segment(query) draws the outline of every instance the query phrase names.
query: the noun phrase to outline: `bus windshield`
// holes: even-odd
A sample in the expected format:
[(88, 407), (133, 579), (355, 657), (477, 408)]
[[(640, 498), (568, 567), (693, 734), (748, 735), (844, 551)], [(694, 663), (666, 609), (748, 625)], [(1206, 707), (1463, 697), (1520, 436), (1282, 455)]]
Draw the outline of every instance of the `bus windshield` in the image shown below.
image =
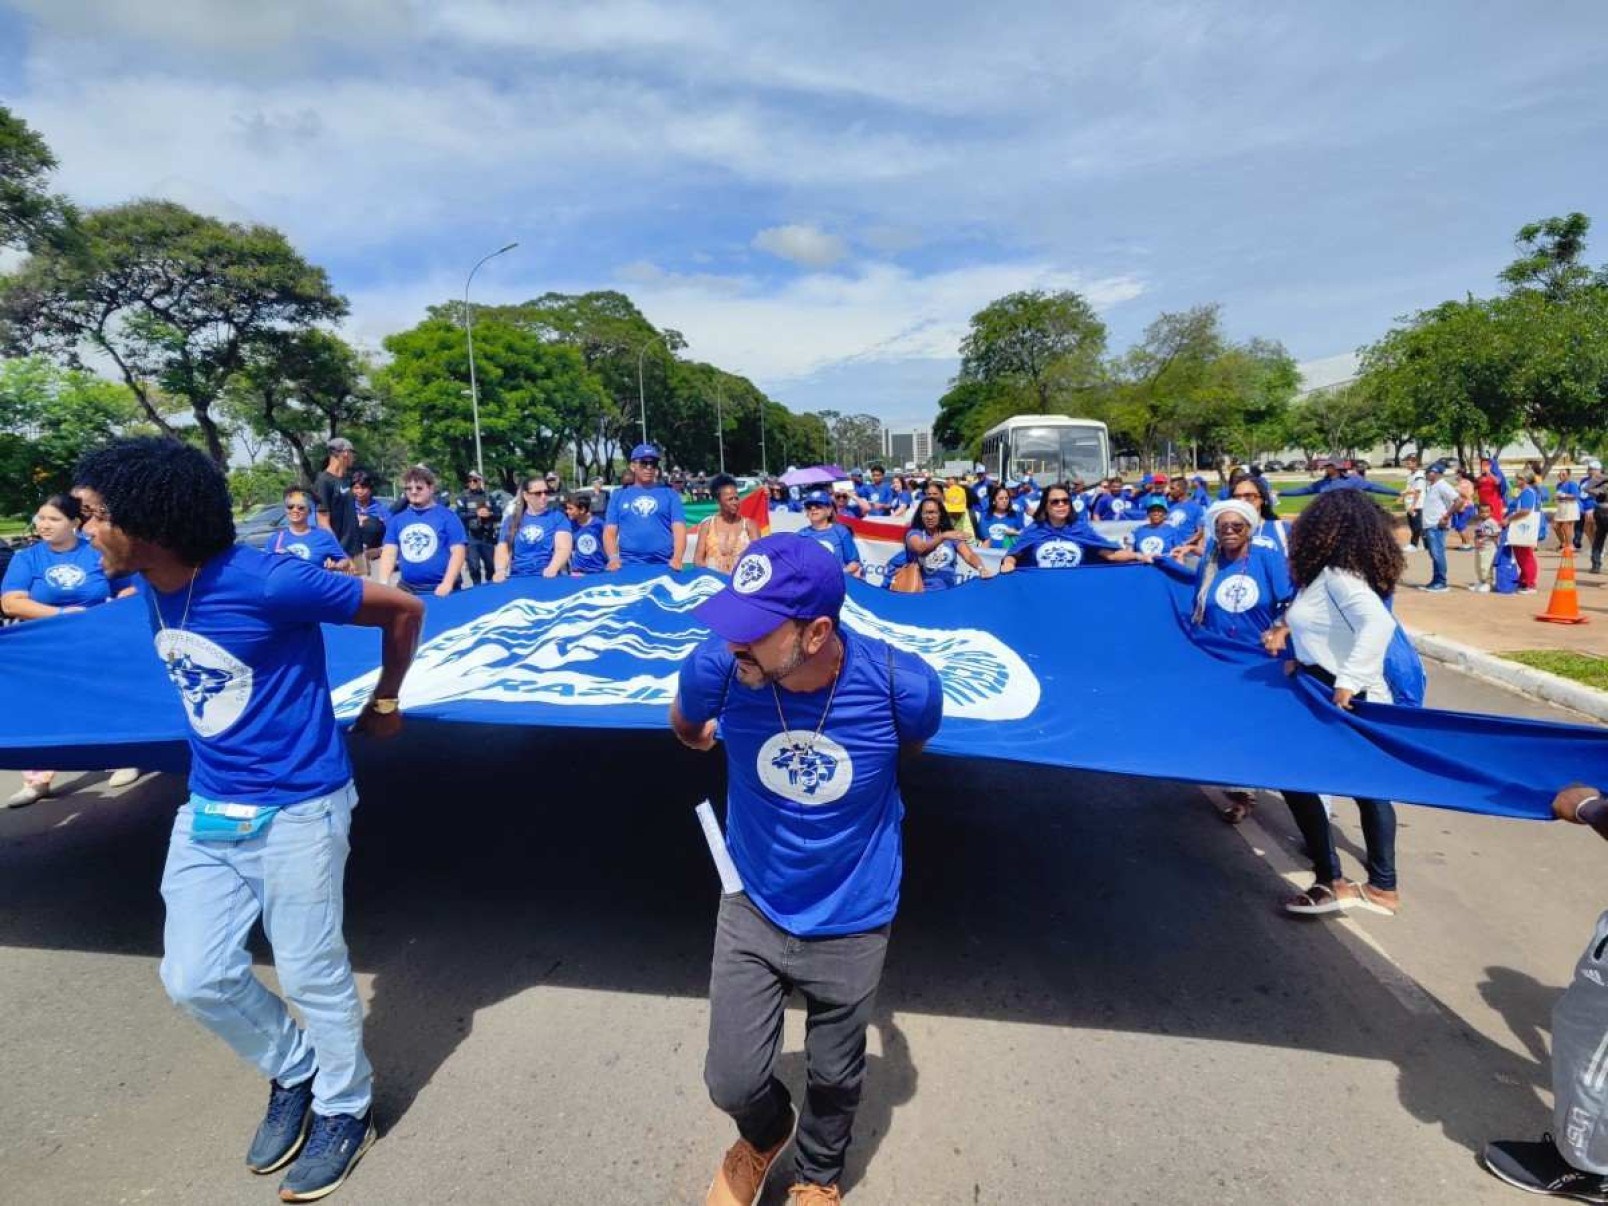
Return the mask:
[(1041, 482), (1083, 480), (1087, 482), (1097, 480), (1105, 476), (1107, 460), (1103, 434), (1098, 429), (1061, 426), (1029, 426), (1016, 429), (1011, 435), (1010, 461), (1007, 470), (1007, 477), (1021, 478), (1031, 475)]

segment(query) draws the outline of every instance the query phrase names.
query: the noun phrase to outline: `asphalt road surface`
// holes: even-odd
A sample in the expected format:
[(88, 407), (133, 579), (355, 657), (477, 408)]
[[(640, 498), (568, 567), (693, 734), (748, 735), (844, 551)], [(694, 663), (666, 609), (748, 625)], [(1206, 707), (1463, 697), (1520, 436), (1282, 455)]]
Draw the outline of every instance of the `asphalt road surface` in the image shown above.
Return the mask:
[[(1195, 786), (929, 757), (907, 775), (907, 875), (871, 1045), (869, 1080), (844, 1187), (854, 1203), (1513, 1202), (1516, 1195), (1478, 1170), (1474, 1153), (1488, 1136), (1534, 1136), (1550, 1126), (1547, 1051), (1550, 1006), (1601, 908), (1608, 850), (1590, 831), (1410, 807), (1400, 811), (1401, 916), (1315, 923), (1289, 920), (1275, 909), (1299, 850), (1287, 812), (1273, 799), (1240, 831), (1221, 825)], [(731, 1132), (702, 1090), (706, 975), (717, 886), (691, 807), (720, 788), (720, 758), (682, 752), (666, 734), (611, 738), (417, 726), (398, 744), (361, 748), (347, 929), (366, 1002), (382, 1138), (335, 1200), (345, 1203), (698, 1203)], [(247, 1174), (243, 1153), (266, 1097), (262, 1081), (168, 1003), (156, 978), (162, 908), (155, 888), (179, 780), (153, 776), (113, 798), (92, 775), (62, 777), (72, 793), (0, 817), (0, 1201), (39, 1203), (270, 1203), (277, 1180)], [(1445, 671), (1434, 676), (1431, 701), (1445, 707), (1567, 718)], [(1182, 692), (1157, 704), (1158, 735), (1189, 723), (1228, 743), (1235, 729)], [(791, 1011), (781, 1074), (802, 1086), (801, 1014)], [(1348, 859), (1361, 852), (1353, 807), (1340, 803)], [(778, 1175), (765, 1201), (782, 1201), (787, 1177)]]

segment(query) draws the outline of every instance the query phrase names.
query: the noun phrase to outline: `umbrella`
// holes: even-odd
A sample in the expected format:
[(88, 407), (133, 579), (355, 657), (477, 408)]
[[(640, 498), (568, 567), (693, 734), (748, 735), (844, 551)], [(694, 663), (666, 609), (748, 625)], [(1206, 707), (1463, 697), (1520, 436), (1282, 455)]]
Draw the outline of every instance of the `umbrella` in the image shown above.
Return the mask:
[(848, 477), (847, 472), (834, 464), (793, 470), (782, 476), (781, 481), (783, 485), (791, 487), (833, 482)]

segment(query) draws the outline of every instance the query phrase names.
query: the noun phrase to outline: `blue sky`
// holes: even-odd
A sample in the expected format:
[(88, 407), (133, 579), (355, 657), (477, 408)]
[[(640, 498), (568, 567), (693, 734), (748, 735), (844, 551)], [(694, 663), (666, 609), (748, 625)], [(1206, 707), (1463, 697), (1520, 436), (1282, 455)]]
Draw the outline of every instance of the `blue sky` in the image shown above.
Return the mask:
[(374, 0), (0, 0), (0, 85), (6, 102), (46, 136), (62, 161), (59, 185), (87, 205), (163, 195), (218, 216), (280, 226), (353, 301), (349, 334), (368, 344), (419, 319), (425, 305), (459, 294), (473, 261), (512, 238), (522, 245), (477, 276), (475, 297), (489, 301), (606, 287), (627, 290), (656, 324), (682, 330), (692, 355), (746, 374), (793, 408), (870, 411), (893, 423), (930, 421), (970, 314), (1004, 292), (1031, 287), (1080, 289), (1099, 307), (1120, 350), (1161, 311), (1218, 301), (1233, 335), (1278, 338), (1320, 378), (1344, 374), (1344, 354), (1381, 334), (1394, 317), (1468, 291), (1489, 291), (1523, 222), (1579, 208), (1599, 221), (1593, 260), (1608, 260), (1608, 3), (1289, 3), (818, 3), (790, 6), (614, 0), (575, 4)]

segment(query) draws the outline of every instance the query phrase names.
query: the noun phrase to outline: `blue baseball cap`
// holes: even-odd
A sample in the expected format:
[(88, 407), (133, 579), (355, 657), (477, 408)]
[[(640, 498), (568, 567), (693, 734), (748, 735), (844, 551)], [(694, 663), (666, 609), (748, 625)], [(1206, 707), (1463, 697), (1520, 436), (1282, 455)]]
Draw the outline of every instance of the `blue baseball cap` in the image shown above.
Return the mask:
[(838, 560), (815, 540), (789, 532), (769, 535), (749, 544), (735, 565), (730, 584), (694, 609), (693, 616), (724, 640), (742, 645), (760, 640), (788, 620), (808, 621), (824, 616), (837, 620), (845, 597), (844, 573)]
[(629, 460), (634, 461), (639, 461), (648, 459), (657, 460), (661, 459), (661, 453), (657, 446), (651, 443), (643, 443), (635, 446), (631, 451)]
[(833, 505), (833, 497), (828, 491), (820, 489), (813, 489), (804, 495), (802, 502), (805, 506), (816, 504), (829, 506)]

